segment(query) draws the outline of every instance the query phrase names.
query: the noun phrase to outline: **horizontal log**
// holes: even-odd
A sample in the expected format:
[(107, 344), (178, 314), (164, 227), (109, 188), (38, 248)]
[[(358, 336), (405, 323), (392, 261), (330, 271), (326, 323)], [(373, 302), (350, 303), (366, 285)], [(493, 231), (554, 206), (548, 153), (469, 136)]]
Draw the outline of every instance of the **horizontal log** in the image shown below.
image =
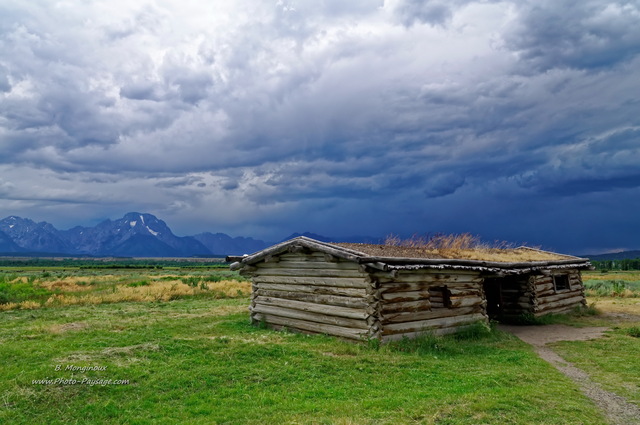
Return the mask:
[(456, 325), (467, 324), (482, 320), (486, 320), (486, 315), (483, 313), (473, 313), (471, 314), (424, 320), (408, 322), (388, 324), (383, 326), (382, 335), (386, 335), (411, 332), (418, 332), (433, 329), (448, 327)]
[(578, 303), (577, 304), (573, 304), (561, 306), (555, 308), (547, 309), (543, 311), (539, 311), (534, 313), (534, 316), (537, 317), (543, 316), (549, 314), (562, 314), (571, 312), (574, 308), (582, 306), (582, 304)]
[(356, 263), (348, 262), (327, 262), (323, 260), (321, 261), (285, 261), (281, 259), (277, 262), (271, 262), (257, 263), (256, 266), (260, 269), (272, 268), (275, 269), (302, 269), (306, 270), (309, 269), (326, 270), (351, 271), (358, 272), (358, 266)]
[(453, 296), (450, 300), (450, 307), (455, 308), (475, 306), (482, 306), (486, 305), (486, 301), (479, 297), (469, 296), (470, 297), (465, 297), (453, 298)]
[(466, 315), (469, 314), (481, 312), (481, 307), (477, 307), (469, 307), (453, 309), (434, 309), (430, 311), (405, 312), (401, 313), (392, 313), (382, 312), (380, 321), (383, 325), (395, 323), (414, 322), (416, 321), (429, 320), (440, 318)]
[(454, 287), (448, 287), (451, 297), (470, 296), (479, 296), (481, 292), (481, 287), (479, 286), (474, 288), (458, 289)]
[(555, 295), (556, 293), (555, 289), (553, 288), (542, 291), (540, 291), (536, 293), (536, 298), (541, 298)]
[(346, 278), (359, 278), (364, 279), (367, 275), (356, 270), (344, 269), (346, 270), (334, 270), (323, 268), (316, 269), (314, 268), (295, 268), (273, 267), (275, 265), (280, 265), (283, 263), (257, 263), (261, 265), (254, 273), (255, 275), (266, 276), (308, 277), (323, 277)]
[(325, 254), (322, 252), (316, 251), (312, 251), (306, 254), (297, 253), (293, 253), (286, 251), (279, 255), (280, 261), (306, 261), (304, 260), (312, 261), (319, 261), (323, 259)]
[(363, 278), (357, 277), (353, 278), (345, 277), (333, 278), (335, 277), (319, 277), (297, 276), (279, 276), (265, 275), (261, 274), (253, 277), (253, 282), (257, 284), (266, 283), (301, 285), (312, 285), (351, 288), (366, 288), (371, 285), (363, 280)]
[(431, 310), (431, 302), (428, 300), (419, 300), (417, 301), (405, 301), (389, 303), (381, 302), (381, 310), (383, 315), (385, 314), (405, 312), (411, 312), (427, 310)]
[(428, 300), (430, 296), (429, 291), (414, 291), (394, 293), (385, 293), (380, 289), (380, 295), (382, 300), (390, 302), (410, 301), (421, 300)]
[(255, 298), (256, 306), (260, 304), (278, 307), (282, 307), (311, 312), (334, 316), (357, 319), (365, 319), (371, 315), (363, 309), (359, 309), (336, 306), (318, 304), (314, 303), (263, 296), (259, 296)]
[(516, 301), (517, 303), (522, 304), (522, 303), (526, 304), (530, 304), (532, 301), (532, 297), (523, 295), (524, 296), (520, 296)]
[(547, 283), (535, 286), (535, 290), (538, 294), (539, 293), (545, 292), (550, 290), (554, 290), (554, 285), (551, 281), (551, 283)]
[(379, 278), (382, 283), (394, 282), (413, 283), (429, 283), (439, 285), (449, 284), (453, 285), (480, 284), (484, 280), (476, 274), (438, 274), (426, 273), (423, 271), (418, 271), (411, 274), (404, 271), (400, 271), (395, 278), (390, 277), (388, 273), (375, 273), (374, 275)]
[[(416, 338), (422, 336), (426, 334), (430, 334), (436, 336), (440, 336), (452, 334), (463, 331), (475, 325), (478, 321), (467, 324), (457, 325), (435, 329), (425, 332), (426, 331), (413, 332), (401, 333), (397, 334), (385, 335), (381, 337), (381, 342), (385, 343), (393, 341), (400, 340), (404, 338)], [(481, 320), (478, 322), (488, 323), (487, 319)]]
[(535, 282), (537, 284), (535, 285), (540, 285), (553, 284), (553, 278), (550, 276), (545, 276), (543, 277), (538, 277)]
[(365, 288), (353, 288), (329, 286), (312, 285), (308, 284), (300, 285), (272, 283), (261, 282), (256, 283), (257, 289), (285, 291), (319, 294), (354, 297), (367, 297), (367, 292)]
[(334, 316), (311, 312), (292, 309), (261, 304), (258, 304), (251, 310), (254, 315), (258, 313), (308, 321), (323, 324), (359, 329), (370, 329), (367, 320), (361, 319), (360, 320)]
[(575, 305), (581, 304), (584, 299), (585, 298), (581, 295), (575, 297), (563, 299), (552, 302), (543, 303), (539, 303), (536, 309), (536, 312), (545, 312), (552, 309), (559, 307)]
[(368, 334), (368, 330), (350, 328), (290, 318), (283, 317), (264, 313), (255, 313), (254, 320), (258, 322), (264, 322), (270, 325), (274, 325), (294, 331), (306, 333), (314, 333), (330, 335), (355, 340), (363, 340), (367, 338)]
[(263, 296), (309, 302), (320, 304), (332, 305), (353, 308), (365, 308), (369, 306), (369, 302), (364, 298), (360, 297), (353, 297), (329, 295), (309, 293), (290, 291), (284, 291), (264, 290), (260, 289), (256, 291), (256, 296)]
[(547, 303), (554, 302), (560, 300), (577, 296), (582, 296), (582, 289), (566, 291), (559, 292), (553, 295), (543, 296), (538, 295), (536, 298), (540, 305)]

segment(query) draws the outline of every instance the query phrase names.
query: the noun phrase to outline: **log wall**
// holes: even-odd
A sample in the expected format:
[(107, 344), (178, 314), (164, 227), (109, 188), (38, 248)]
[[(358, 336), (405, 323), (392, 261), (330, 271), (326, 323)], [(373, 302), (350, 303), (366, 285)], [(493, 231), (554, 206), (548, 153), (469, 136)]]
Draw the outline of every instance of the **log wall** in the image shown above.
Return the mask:
[(295, 331), (327, 334), (349, 339), (362, 340), (370, 337), (372, 326), (376, 321), (374, 317), (375, 309), (371, 304), (373, 290), (367, 274), (355, 263), (341, 260), (326, 254), (310, 252), (289, 252), (256, 264), (251, 271), (253, 285), (250, 309), (252, 323), (264, 323), (276, 329), (286, 328)]
[(569, 289), (556, 290), (554, 284), (553, 275), (540, 275), (531, 277), (531, 290), (535, 292), (535, 299), (533, 313), (537, 316), (553, 313), (565, 313), (577, 307), (586, 306), (586, 301), (584, 293), (584, 288), (579, 270), (570, 270), (563, 273), (555, 273), (568, 275), (569, 283)]
[(502, 299), (502, 315), (508, 317), (520, 316), (524, 313), (533, 313), (535, 306), (535, 295), (531, 287), (531, 277), (527, 275), (522, 276), (519, 275), (515, 276), (509, 276), (502, 279), (501, 291)]
[(477, 272), (446, 272), (427, 270), (401, 271), (391, 273), (377, 272), (372, 274), (372, 279), (375, 283), (376, 289), (374, 296), (377, 300), (379, 332), (375, 335), (383, 341), (412, 337), (428, 332), (438, 335), (451, 333), (479, 321), (487, 322), (486, 303), (482, 289), (482, 280)]
[(477, 272), (445, 273), (427, 270), (383, 272), (317, 252), (288, 252), (253, 265), (249, 271), (252, 277), (252, 291), (250, 313), (252, 324), (263, 323), (278, 330), (283, 328), (308, 333), (320, 333), (356, 340), (374, 338), (384, 340), (400, 339), (404, 336), (413, 337), (422, 333), (447, 334), (478, 321), (487, 321), (486, 302), (482, 288), (482, 279)]

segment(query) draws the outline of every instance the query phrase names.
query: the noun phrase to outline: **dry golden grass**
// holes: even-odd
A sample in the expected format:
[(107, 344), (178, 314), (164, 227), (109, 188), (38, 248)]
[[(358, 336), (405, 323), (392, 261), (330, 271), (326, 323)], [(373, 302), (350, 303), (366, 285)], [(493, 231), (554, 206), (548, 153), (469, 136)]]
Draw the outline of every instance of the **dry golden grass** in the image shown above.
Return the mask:
[(83, 295), (52, 295), (45, 303), (45, 305), (65, 305), (88, 304), (97, 304), (130, 301), (144, 302), (157, 301), (167, 301), (181, 297), (195, 295), (206, 291), (197, 287), (192, 287), (181, 282), (162, 281), (164, 282), (155, 282), (147, 286), (141, 286), (133, 287), (120, 285), (115, 287), (113, 292), (106, 292)]
[(414, 258), (429, 258), (460, 259), (499, 262), (516, 262), (549, 261), (573, 258), (572, 257), (528, 247), (521, 247), (515, 248), (512, 244), (502, 241), (497, 241), (490, 244), (483, 242), (476, 236), (466, 233), (455, 235), (435, 235), (428, 238), (415, 236), (407, 240), (403, 240), (395, 236), (388, 237), (385, 241), (385, 245), (351, 244), (337, 244), (375, 256), (380, 256)]
[(24, 301), (17, 303), (8, 303), (0, 304), (0, 311), (5, 311), (18, 309), (22, 309), (27, 310), (40, 308), (41, 304), (37, 302), (27, 300), (29, 301)]
[(50, 296), (45, 302), (30, 301), (15, 302), (0, 304), (0, 311), (23, 309), (36, 309), (42, 307), (72, 305), (93, 305), (107, 303), (168, 301), (174, 299), (198, 295), (212, 295), (216, 297), (241, 297), (248, 296), (251, 291), (251, 284), (245, 281), (225, 280), (217, 282), (200, 281), (197, 285), (187, 285), (176, 276), (176, 280), (159, 280), (157, 276), (152, 279), (147, 279), (145, 285), (133, 286), (125, 282), (106, 286), (94, 285), (95, 282), (115, 283), (117, 276), (104, 276), (97, 279), (91, 279), (91, 284), (78, 284), (87, 280), (80, 277), (71, 277), (49, 281), (36, 281), (35, 284), (52, 291), (62, 292)]
[(589, 272), (583, 272), (583, 280), (615, 280), (636, 281), (640, 281), (640, 272), (629, 271), (619, 272), (607, 272), (605, 273), (597, 271), (593, 271)]
[(224, 280), (217, 282), (207, 282), (206, 284), (210, 290), (221, 292), (230, 297), (235, 296), (246, 296), (250, 295), (251, 291), (251, 283), (247, 281)]
[(589, 297), (588, 302), (596, 307), (602, 313), (628, 314), (633, 315), (640, 316), (640, 298), (613, 298)]
[(77, 277), (69, 277), (63, 279), (51, 281), (43, 281), (37, 282), (37, 285), (48, 290), (53, 291), (57, 290), (67, 292), (75, 292), (90, 291), (94, 289), (91, 285), (85, 283), (87, 279), (81, 279)]

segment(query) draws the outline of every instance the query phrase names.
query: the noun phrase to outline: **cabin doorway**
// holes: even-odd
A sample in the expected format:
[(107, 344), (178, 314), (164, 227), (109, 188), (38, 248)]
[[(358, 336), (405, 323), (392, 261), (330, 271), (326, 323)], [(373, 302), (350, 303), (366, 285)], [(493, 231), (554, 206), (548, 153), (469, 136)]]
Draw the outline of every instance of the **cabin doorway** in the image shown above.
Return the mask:
[(502, 278), (485, 278), (483, 285), (487, 304), (486, 306), (487, 314), (490, 320), (500, 320), (502, 316), (503, 303), (502, 296)]
[(486, 309), (489, 319), (505, 322), (510, 322), (528, 312), (532, 310), (531, 298), (529, 293), (528, 276), (524, 275), (515, 275), (517, 276), (494, 277), (488, 277), (484, 279), (483, 287), (487, 303)]

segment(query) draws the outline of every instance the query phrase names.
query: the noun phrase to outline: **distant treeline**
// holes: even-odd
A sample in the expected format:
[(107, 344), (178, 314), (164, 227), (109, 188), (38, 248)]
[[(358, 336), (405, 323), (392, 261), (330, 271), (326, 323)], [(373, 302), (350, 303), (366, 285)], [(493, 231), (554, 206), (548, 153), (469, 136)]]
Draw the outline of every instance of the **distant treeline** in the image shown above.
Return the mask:
[(591, 260), (591, 262), (597, 270), (618, 270), (622, 271), (633, 270), (640, 270), (640, 257), (635, 259), (630, 259), (608, 260)]
[(142, 259), (128, 258), (32, 258), (10, 257), (0, 257), (0, 267), (7, 267), (52, 268), (50, 267), (62, 268), (66, 267), (73, 268), (96, 269), (127, 269), (131, 268), (146, 269), (180, 267), (198, 268), (201, 267), (226, 267), (229, 265), (223, 259), (207, 258), (187, 258), (183, 259), (179, 258), (166, 259), (160, 258), (146, 258)]

